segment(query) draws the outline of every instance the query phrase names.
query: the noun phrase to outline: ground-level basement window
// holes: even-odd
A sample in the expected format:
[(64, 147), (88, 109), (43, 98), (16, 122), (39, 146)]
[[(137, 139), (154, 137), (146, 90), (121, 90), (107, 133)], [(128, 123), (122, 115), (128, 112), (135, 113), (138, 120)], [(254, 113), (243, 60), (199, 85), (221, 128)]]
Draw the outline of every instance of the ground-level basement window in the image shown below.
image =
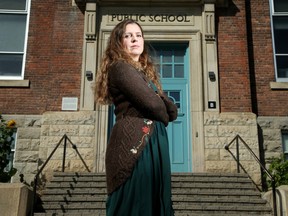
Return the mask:
[(8, 157), (9, 163), (6, 168), (8, 169), (6, 170), (11, 170), (12, 167), (14, 167), (14, 160), (16, 145), (17, 140), (16, 139), (17, 135), (17, 131), (16, 130), (13, 134), (13, 137), (14, 139), (11, 145), (11, 152), (9, 156)]
[(282, 139), (283, 149), (285, 160), (288, 160), (288, 131), (282, 131)]

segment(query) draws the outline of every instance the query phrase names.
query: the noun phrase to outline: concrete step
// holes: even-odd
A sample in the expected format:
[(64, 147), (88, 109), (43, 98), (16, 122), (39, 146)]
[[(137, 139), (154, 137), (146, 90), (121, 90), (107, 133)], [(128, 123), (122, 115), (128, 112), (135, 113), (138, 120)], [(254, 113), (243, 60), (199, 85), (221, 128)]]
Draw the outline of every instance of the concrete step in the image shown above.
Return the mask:
[[(268, 205), (265, 200), (261, 199), (260, 193), (253, 184), (251, 180), (244, 174), (230, 174), (208, 173), (173, 173), (171, 178), (172, 184), (172, 195), (173, 207), (175, 211), (175, 216), (182, 216), (186, 215), (193, 216), (206, 216), (210, 215), (225, 216), (244, 216), (255, 215), (272, 216), (271, 209)], [(92, 216), (96, 215), (105, 216), (106, 200), (107, 196), (106, 189), (106, 177), (104, 173), (55, 173), (52, 181), (48, 183), (41, 199), (43, 209), (47, 212), (37, 213), (33, 214), (39, 216), (56, 216), (60, 215), (71, 216)]]
[[(197, 212), (193, 212), (187, 211), (189, 212), (183, 212), (179, 213), (175, 212), (175, 216), (259, 216), (259, 212), (254, 213), (252, 212), (242, 214), (236, 213), (228, 213), (230, 214), (224, 213), (214, 212), (212, 211), (207, 213)], [(77, 212), (79, 213), (36, 213), (33, 215), (38, 216), (106, 216), (106, 213), (96, 212), (83, 213)], [(261, 216), (271, 216), (271, 214), (267, 214), (263, 213), (265, 214), (261, 214)]]

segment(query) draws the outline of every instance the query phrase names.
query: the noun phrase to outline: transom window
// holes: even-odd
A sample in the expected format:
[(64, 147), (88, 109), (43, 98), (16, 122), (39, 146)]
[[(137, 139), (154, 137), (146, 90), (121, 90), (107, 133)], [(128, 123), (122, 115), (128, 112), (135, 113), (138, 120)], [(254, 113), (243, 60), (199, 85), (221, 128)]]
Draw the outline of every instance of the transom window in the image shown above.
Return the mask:
[(274, 56), (275, 68), (276, 74), (275, 74), (277, 83), (278, 82), (288, 82), (288, 46), (286, 45), (288, 36), (288, 1), (286, 0), (270, 0), (271, 12), (272, 27), (272, 31), (274, 51)]
[(159, 72), (162, 79), (167, 79), (174, 78), (172, 79), (182, 78), (186, 78), (185, 76), (184, 69), (185, 63), (184, 65), (185, 55), (186, 49), (182, 48), (187, 46), (183, 42), (183, 45), (178, 43), (175, 47), (171, 48), (171, 46), (168, 47), (164, 45), (158, 44), (157, 47), (157, 51), (152, 52), (155, 64), (156, 64), (158, 72)]
[(26, 47), (27, 37), (29, 6), (30, 0), (0, 0), (0, 23), (1, 27), (0, 36), (0, 79), (5, 80), (19, 80), (23, 79), (24, 75), (24, 70), (26, 51)]

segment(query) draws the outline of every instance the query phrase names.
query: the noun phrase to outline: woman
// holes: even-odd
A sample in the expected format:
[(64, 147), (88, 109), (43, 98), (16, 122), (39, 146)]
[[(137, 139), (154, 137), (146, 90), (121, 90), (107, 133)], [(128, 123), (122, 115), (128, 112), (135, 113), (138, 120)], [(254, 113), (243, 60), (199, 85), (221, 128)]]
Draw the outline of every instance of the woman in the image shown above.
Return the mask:
[(107, 216), (167, 216), (174, 215), (173, 212), (171, 198), (171, 177), (168, 140), (165, 127), (169, 121), (174, 121), (177, 117), (177, 108), (167, 97), (162, 91), (158, 76), (149, 57), (144, 44), (143, 32), (141, 26), (136, 22), (132, 20), (125, 20), (117, 25), (112, 31), (107, 46), (102, 62), (100, 70), (97, 75), (96, 86), (96, 102), (103, 104), (109, 104), (113, 103), (115, 107), (116, 122), (112, 130), (107, 147), (106, 156), (106, 170), (108, 198), (106, 204), (106, 210)]

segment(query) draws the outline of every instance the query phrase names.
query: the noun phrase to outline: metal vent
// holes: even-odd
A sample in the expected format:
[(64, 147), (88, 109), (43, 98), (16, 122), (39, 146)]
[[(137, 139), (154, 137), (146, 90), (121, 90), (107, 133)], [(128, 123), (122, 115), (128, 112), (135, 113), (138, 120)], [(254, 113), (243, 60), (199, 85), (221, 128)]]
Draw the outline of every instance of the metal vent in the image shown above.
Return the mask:
[(78, 107), (78, 98), (76, 97), (63, 97), (62, 100), (62, 110), (77, 111)]

